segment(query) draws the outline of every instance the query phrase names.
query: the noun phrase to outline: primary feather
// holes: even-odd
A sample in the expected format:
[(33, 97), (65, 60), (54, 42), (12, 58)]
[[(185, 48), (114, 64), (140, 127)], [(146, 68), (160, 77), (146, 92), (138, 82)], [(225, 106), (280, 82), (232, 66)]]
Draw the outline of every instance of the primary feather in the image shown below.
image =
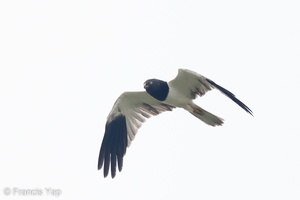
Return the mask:
[(104, 137), (102, 143), (98, 160), (98, 169), (101, 169), (104, 162), (104, 177), (108, 176), (109, 168), (111, 168), (111, 176), (114, 177), (116, 171), (117, 161), (119, 171), (121, 171), (123, 163), (123, 158), (126, 152), (126, 149), (134, 138), (138, 130), (146, 119), (159, 114), (165, 111), (171, 111), (174, 107), (170, 105), (165, 104), (157, 100), (152, 97), (146, 92), (125, 92), (118, 98), (113, 107), (112, 110), (108, 116), (105, 131)]

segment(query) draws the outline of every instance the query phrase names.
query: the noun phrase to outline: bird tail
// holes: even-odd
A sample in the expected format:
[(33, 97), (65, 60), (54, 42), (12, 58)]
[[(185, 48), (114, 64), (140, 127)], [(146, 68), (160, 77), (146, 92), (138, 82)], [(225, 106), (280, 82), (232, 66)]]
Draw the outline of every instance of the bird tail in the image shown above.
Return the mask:
[(191, 106), (192, 109), (190, 110), (191, 109), (187, 110), (196, 117), (201, 120), (205, 123), (212, 126), (220, 126), (222, 125), (224, 120), (221, 118), (209, 112), (194, 104), (194, 105)]

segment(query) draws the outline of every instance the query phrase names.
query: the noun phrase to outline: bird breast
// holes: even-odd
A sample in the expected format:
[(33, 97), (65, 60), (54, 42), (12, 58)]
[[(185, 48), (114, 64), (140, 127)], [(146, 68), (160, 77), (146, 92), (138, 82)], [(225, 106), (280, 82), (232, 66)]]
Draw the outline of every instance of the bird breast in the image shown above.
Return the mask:
[(190, 101), (191, 103), (191, 99), (190, 99), (183, 95), (179, 92), (173, 88), (170, 88), (169, 93), (166, 100), (165, 99), (164, 103), (174, 106), (182, 108), (185, 108), (189, 103)]

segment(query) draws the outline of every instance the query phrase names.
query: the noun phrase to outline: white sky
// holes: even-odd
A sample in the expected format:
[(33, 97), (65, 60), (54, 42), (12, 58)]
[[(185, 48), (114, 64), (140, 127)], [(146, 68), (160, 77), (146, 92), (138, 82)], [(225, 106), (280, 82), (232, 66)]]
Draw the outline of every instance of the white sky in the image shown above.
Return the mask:
[[(2, 191), (7, 187), (11, 189), (59, 189), (63, 192), (57, 199), (207, 199), (259, 199), (300, 199), (300, 161), (299, 110), (300, 24), (299, 1), (185, 1), (123, 1), (87, 1), (53, 0), (49, 1), (19, 0), (4, 1), (0, 2), (0, 96), (0, 153), (1, 157), (0, 174), (0, 199), (25, 199), (19, 194), (5, 196)], [(103, 178), (103, 171), (97, 171), (97, 161), (107, 115), (116, 99), (124, 91), (143, 90), (143, 82), (152, 77), (169, 80), (176, 76), (178, 68), (187, 68), (206, 76), (231, 91), (254, 111), (253, 118), (216, 90), (196, 100), (197, 104), (226, 120), (224, 126), (215, 128), (206, 125), (185, 111), (178, 109), (150, 119), (143, 125), (125, 157), (123, 171), (114, 178)], [(46, 195), (45, 190), (43, 195), (35, 199), (52, 199), (56, 197)]]

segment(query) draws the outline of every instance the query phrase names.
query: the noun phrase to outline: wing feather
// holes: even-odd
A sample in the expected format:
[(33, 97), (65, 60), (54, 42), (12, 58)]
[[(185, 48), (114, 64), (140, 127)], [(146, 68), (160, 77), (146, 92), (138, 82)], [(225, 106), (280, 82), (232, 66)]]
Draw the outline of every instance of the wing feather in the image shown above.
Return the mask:
[(104, 178), (108, 175), (110, 167), (111, 171), (111, 176), (114, 177), (116, 173), (116, 166), (118, 165), (119, 172), (122, 170), (123, 162), (123, 158), (126, 152), (126, 148), (130, 145), (131, 141), (133, 141), (138, 130), (146, 119), (159, 114), (165, 111), (170, 111), (176, 107), (166, 104), (162, 103), (151, 96), (146, 92), (125, 92), (118, 98), (111, 111), (107, 119), (105, 131), (100, 150), (98, 162), (98, 169), (101, 169), (104, 163)]
[(209, 90), (213, 89), (212, 85), (207, 82), (205, 77), (192, 71), (184, 69), (179, 69), (178, 71), (178, 75), (173, 80), (169, 82), (170, 87), (176, 88), (177, 91), (184, 95), (188, 98), (194, 99), (198, 96), (197, 95), (201, 96), (205, 94)]
[(247, 112), (252, 115), (254, 115), (253, 114), (250, 108), (248, 108), (245, 104), (235, 97), (235, 95), (226, 89), (217, 84), (211, 80), (195, 72), (185, 69), (179, 69), (178, 71), (178, 75), (173, 80), (169, 82), (169, 85), (188, 98), (194, 99), (198, 96), (196, 95), (203, 96), (207, 92), (214, 88), (218, 89), (220, 91), (236, 103)]
[(253, 113), (250, 108), (245, 105), (245, 104), (235, 97), (235, 95), (226, 89), (219, 85), (209, 79), (206, 80), (212, 85), (218, 89), (225, 95), (231, 99), (247, 112), (253, 116)]

